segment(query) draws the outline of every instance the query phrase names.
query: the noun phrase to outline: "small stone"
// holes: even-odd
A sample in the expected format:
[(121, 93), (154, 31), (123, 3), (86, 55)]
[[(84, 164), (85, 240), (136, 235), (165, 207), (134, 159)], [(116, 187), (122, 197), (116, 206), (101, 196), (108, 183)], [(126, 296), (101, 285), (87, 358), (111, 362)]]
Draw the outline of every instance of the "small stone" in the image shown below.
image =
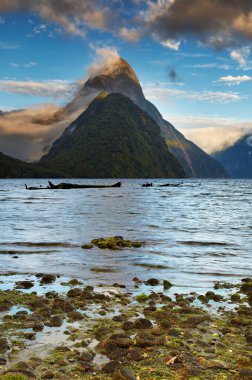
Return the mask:
[(163, 286), (165, 290), (166, 290), (173, 286), (170, 281), (166, 280), (163, 280)]
[(120, 365), (121, 364), (117, 361), (113, 360), (109, 362), (103, 366), (103, 371), (108, 374), (110, 374), (114, 372), (118, 369), (119, 369)]
[(136, 376), (128, 369), (124, 367), (120, 367), (117, 372), (113, 375), (113, 380), (136, 380)]
[(53, 379), (55, 376), (54, 372), (50, 370), (48, 370), (43, 373), (45, 374), (42, 374), (41, 378), (44, 379)]
[(33, 331), (39, 332), (43, 331), (44, 327), (43, 323), (35, 323), (33, 327)]
[(134, 322), (130, 321), (127, 321), (123, 323), (122, 328), (124, 331), (128, 331), (135, 328), (135, 326)]
[(7, 339), (5, 338), (0, 338), (0, 352), (5, 352), (9, 350), (10, 348), (10, 346)]
[(239, 379), (244, 380), (251, 380), (252, 378), (252, 370), (250, 369), (248, 369), (244, 368), (246, 369), (241, 369), (239, 372)]
[(24, 281), (20, 281), (16, 282), (16, 288), (19, 289), (29, 289), (33, 287), (34, 285), (35, 284), (31, 281), (26, 280)]
[(129, 351), (130, 358), (135, 361), (140, 361), (144, 359), (144, 358), (140, 349), (138, 348), (131, 348)]
[(135, 325), (134, 323), (136, 329), (148, 329), (153, 327), (152, 322), (150, 320), (143, 318), (139, 318), (135, 321)]
[(70, 297), (77, 297), (81, 296), (83, 291), (81, 290), (83, 289), (77, 288), (72, 288), (74, 289), (70, 289), (67, 293), (67, 296)]
[(52, 283), (56, 280), (56, 276), (51, 274), (47, 274), (43, 276), (40, 281), (41, 284), (48, 284)]
[(93, 245), (91, 244), (83, 244), (81, 248), (84, 249), (92, 249), (93, 247)]
[(82, 313), (77, 311), (72, 311), (68, 313), (68, 317), (73, 320), (75, 321), (84, 319), (84, 317)]
[(58, 327), (62, 326), (63, 320), (63, 318), (61, 316), (57, 315), (56, 315), (51, 318), (51, 322), (54, 327)]
[(28, 333), (24, 333), (24, 335), (25, 339), (30, 340), (34, 340), (36, 336), (36, 333), (34, 332), (26, 332)]
[(118, 322), (123, 322), (123, 317), (119, 315), (115, 316), (112, 318), (113, 321)]
[(3, 357), (0, 357), (0, 365), (6, 365), (7, 363), (7, 359)]
[(159, 280), (155, 278), (151, 278), (146, 281), (146, 285), (155, 286), (159, 285)]

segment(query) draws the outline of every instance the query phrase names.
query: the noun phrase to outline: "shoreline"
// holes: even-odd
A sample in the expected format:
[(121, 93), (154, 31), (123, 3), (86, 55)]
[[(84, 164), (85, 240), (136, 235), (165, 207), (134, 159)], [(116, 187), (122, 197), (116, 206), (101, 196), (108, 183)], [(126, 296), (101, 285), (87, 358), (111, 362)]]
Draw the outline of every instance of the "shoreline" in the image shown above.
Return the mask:
[[(147, 285), (137, 278), (132, 279), (134, 291), (127, 291), (128, 284), (121, 283), (108, 285), (100, 284), (94, 287), (76, 279), (65, 282), (53, 275), (36, 274), (36, 280), (30, 281), (25, 279), (16, 283), (16, 289), (0, 291), (1, 322), (0, 355), (0, 379), (8, 379), (4, 373), (10, 371), (26, 375), (28, 379), (82, 379), (105, 380), (114, 379), (159, 380), (172, 379), (205, 380), (248, 379), (252, 378), (251, 366), (252, 362), (252, 279), (245, 279), (237, 284), (215, 283), (215, 289), (204, 294), (193, 293), (172, 295), (172, 287), (169, 282), (159, 283), (157, 279), (151, 279)], [(60, 281), (61, 288), (57, 287)]]

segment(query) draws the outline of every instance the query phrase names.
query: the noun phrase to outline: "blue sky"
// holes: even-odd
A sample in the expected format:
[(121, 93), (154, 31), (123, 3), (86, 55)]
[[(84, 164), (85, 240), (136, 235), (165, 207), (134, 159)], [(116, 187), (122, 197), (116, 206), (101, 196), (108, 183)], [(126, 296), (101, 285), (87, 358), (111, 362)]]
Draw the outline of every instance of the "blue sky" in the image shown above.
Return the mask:
[(0, 109), (5, 110), (24, 108), (43, 103), (65, 104), (73, 95), (78, 81), (87, 77), (88, 68), (97, 58), (97, 49), (102, 47), (115, 50), (130, 63), (140, 80), (146, 97), (156, 105), (165, 118), (174, 123), (176, 127), (206, 149), (211, 150), (210, 139), (230, 135), (231, 140), (242, 129), (252, 128), (251, 101), (252, 69), (251, 43), (252, 37), (252, 4), (247, 0), (229, 2), (222, 0), (205, 1), (163, 0), (152, 1), (132, 0), (92, 1), (64, 0), (56, 2), (52, 0), (14, 0), (10, 2), (4, 0), (0, 5)]

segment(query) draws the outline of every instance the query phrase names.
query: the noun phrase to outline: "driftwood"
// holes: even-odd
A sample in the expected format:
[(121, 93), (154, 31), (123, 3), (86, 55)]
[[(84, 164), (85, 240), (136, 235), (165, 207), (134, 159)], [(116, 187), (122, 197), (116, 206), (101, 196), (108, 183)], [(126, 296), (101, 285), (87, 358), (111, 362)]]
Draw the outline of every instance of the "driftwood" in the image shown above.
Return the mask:
[(70, 189), (89, 188), (116, 188), (121, 187), (121, 182), (118, 182), (112, 185), (84, 185), (68, 183), (62, 183), (55, 185), (52, 182), (48, 181), (50, 190), (51, 189)]
[(162, 184), (158, 186), (163, 187), (177, 187), (182, 185), (182, 183), (173, 184), (169, 183), (165, 183), (167, 184)]
[(50, 189), (49, 185), (48, 187), (44, 187), (40, 186), (41, 187), (29, 187), (25, 184), (26, 189), (29, 190), (37, 190)]

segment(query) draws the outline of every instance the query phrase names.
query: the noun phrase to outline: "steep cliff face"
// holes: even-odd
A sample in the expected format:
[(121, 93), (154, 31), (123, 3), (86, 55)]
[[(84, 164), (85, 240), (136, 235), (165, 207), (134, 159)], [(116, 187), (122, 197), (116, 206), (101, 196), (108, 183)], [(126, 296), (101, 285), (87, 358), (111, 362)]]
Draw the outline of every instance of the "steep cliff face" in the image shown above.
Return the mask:
[(230, 176), (233, 178), (252, 178), (252, 134), (246, 134), (233, 145), (222, 151), (218, 152), (213, 155), (215, 159), (219, 161), (225, 168)]
[(157, 123), (160, 127), (162, 136), (165, 138), (169, 151), (177, 158), (183, 167), (188, 177), (213, 178), (222, 178), (227, 177), (227, 173), (220, 163), (200, 149), (197, 145), (188, 140), (170, 123), (163, 119), (161, 115), (155, 106), (145, 98), (139, 80), (130, 65), (122, 58), (118, 58), (118, 62), (108, 71), (104, 70), (105, 74), (98, 75), (89, 79), (80, 90), (76, 96), (65, 108), (65, 113), (75, 112), (83, 106), (87, 104), (88, 97), (95, 96), (98, 92), (103, 91), (110, 93), (120, 93), (128, 97), (143, 110), (149, 114)]
[(175, 157), (169, 152), (164, 139), (161, 135), (159, 126), (151, 117), (127, 97), (121, 94), (108, 94), (103, 91), (89, 106), (68, 128), (61, 137), (53, 145), (48, 154), (41, 159), (41, 164), (63, 172), (65, 176), (76, 177), (109, 178), (154, 178), (185, 177), (184, 170)]

